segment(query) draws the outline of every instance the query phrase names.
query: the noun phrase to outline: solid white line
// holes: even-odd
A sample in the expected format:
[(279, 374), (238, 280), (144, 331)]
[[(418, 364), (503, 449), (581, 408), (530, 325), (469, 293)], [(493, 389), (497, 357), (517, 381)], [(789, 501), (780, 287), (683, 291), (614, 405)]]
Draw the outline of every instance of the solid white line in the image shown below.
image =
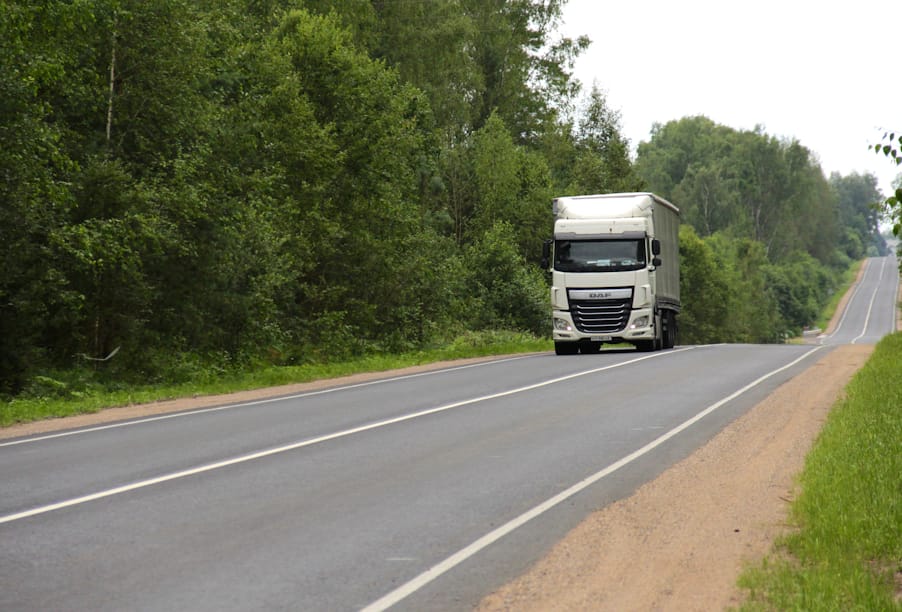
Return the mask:
[(666, 352), (655, 353), (623, 362), (592, 369), (505, 391), (448, 404), (406, 415), (380, 421), (318, 437), (241, 456), (153, 478), (63, 501), (0, 517), (0, 524), (6, 523), (85, 503), (166, 482), (299, 449), (332, 440), (438, 413), (476, 403), (508, 396), (548, 386), (583, 376), (617, 368), (645, 360), (690, 350), (695, 347), (687, 347)]
[(106, 430), (127, 427), (141, 424), (233, 409), (287, 400), (299, 399), (319, 395), (413, 378), (502, 363), (526, 358), (528, 356), (516, 356), (507, 358), (405, 375), (339, 386), (318, 390), (274, 397), (244, 402), (217, 406), (151, 417), (144, 418), (50, 434), (6, 442), (0, 442), (0, 447), (12, 446)]
[(883, 274), (885, 267), (886, 260), (884, 257), (875, 288), (869, 303), (865, 321), (861, 333), (849, 343), (854, 344), (866, 334), (875, 301), (880, 288), (880, 283), (883, 278)]
[(381, 612), (404, 599), (450, 570), (521, 526), (584, 490), (600, 480), (649, 452), (680, 433), (720, 407), (773, 376), (795, 365), (825, 347), (818, 345), (797, 359), (760, 377), (751, 383), (706, 408), (694, 416), (644, 446), (515, 518), (485, 535), (364, 608), (362, 612)]
[(865, 269), (864, 273), (861, 277), (861, 282), (856, 282), (854, 290), (847, 302), (841, 317), (834, 331), (828, 335), (823, 335), (819, 337), (821, 345), (826, 340), (832, 338), (835, 334), (839, 332), (847, 315), (850, 311), (852, 302), (853, 302), (862, 285), (864, 280), (864, 276), (869, 272), (870, 266), (870, 259), (866, 259), (864, 263)]

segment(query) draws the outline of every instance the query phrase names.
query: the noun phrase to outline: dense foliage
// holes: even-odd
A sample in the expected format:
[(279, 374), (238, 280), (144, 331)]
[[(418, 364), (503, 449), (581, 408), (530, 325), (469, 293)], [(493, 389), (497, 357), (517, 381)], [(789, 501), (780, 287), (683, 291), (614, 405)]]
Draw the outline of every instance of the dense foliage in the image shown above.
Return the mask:
[(789, 329), (808, 324), (839, 268), (872, 248), (871, 177), (823, 177), (811, 154), (798, 143), (783, 144), (760, 132), (739, 133), (696, 117), (658, 128), (634, 165), (616, 113), (597, 88), (582, 98), (569, 70), (588, 40), (555, 37), (564, 0), (438, 0), (423, 2), (351, 0), (85, 0), (42, 3), (0, 0), (0, 238), (4, 245), (0, 275), (0, 396), (33, 391), (55, 377), (79, 375), (131, 382), (180, 381), (209, 368), (302, 363), (440, 344), (471, 330), (502, 328), (548, 334), (547, 279), (538, 268), (541, 242), (551, 232), (550, 200), (554, 195), (654, 189), (685, 209), (684, 258), (684, 341), (774, 341)]
[(850, 263), (866, 256), (885, 255), (887, 246), (879, 231), (879, 212), (874, 205), (882, 198), (873, 175), (832, 176), (827, 181), (814, 155), (797, 141), (781, 141), (759, 130), (737, 131), (699, 115), (655, 126), (649, 141), (639, 144), (636, 167), (649, 189), (679, 204), (685, 229), (681, 235), (682, 299), (686, 310), (681, 319), (682, 341), (774, 342), (814, 324), (821, 308), (833, 293)]

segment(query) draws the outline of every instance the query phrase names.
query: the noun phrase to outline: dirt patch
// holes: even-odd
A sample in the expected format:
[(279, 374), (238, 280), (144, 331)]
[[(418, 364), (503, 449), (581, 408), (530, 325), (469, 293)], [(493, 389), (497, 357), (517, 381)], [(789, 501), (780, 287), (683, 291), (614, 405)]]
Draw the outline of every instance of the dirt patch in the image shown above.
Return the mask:
[(835, 349), (802, 374), (789, 381), (696, 452), (639, 489), (636, 493), (591, 515), (527, 573), (484, 600), (478, 609), (484, 611), (507, 610), (718, 610), (741, 603), (735, 582), (745, 563), (759, 559), (768, 552), (775, 537), (785, 528), (786, 507), (796, 491), (794, 480), (829, 411), (852, 375), (864, 364), (874, 347), (851, 345)]

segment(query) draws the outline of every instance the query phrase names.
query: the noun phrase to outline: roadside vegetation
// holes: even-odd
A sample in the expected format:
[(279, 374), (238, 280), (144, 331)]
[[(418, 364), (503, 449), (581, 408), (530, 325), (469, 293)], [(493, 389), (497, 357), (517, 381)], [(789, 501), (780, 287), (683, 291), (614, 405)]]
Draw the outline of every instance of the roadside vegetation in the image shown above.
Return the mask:
[(429, 2), (288, 0), (3, 2), (0, 12), (0, 408), (0, 424), (20, 420), (22, 404), (145, 390), (163, 396), (224, 380), (272, 376), (428, 354), (467, 339), (510, 333), (541, 345), (550, 334), (547, 273), (539, 268), (542, 241), (552, 233), (551, 198), (561, 195), (649, 190), (669, 199), (682, 210), (680, 342), (782, 342), (814, 324), (852, 262), (886, 252), (873, 203), (882, 199), (874, 175), (825, 176), (814, 153), (799, 142), (691, 116), (655, 126), (647, 142), (628, 143), (602, 89), (584, 90), (570, 70), (589, 40), (562, 38), (556, 31), (565, 1), (433, 0)]
[(271, 366), (211, 371), (205, 369), (185, 370), (179, 383), (144, 385), (110, 384), (95, 376), (88, 368), (57, 373), (57, 378), (38, 376), (33, 381), (34, 389), (0, 406), (0, 427), (45, 419), (92, 413), (108, 408), (180, 398), (219, 394), (334, 378), (369, 372), (379, 372), (443, 361), (498, 355), (509, 355), (551, 350), (551, 341), (526, 334), (511, 332), (482, 332), (462, 335), (446, 346), (406, 353), (370, 355), (351, 360), (292, 366)]
[(861, 260), (852, 263), (848, 269), (842, 274), (838, 288), (833, 294), (823, 308), (811, 328), (813, 329), (824, 331), (828, 329), (830, 323), (837, 311), (840, 302), (853, 286), (865, 261)]
[(800, 476), (800, 494), (791, 507), (792, 533), (779, 542), (775, 552), (760, 565), (744, 572), (739, 585), (749, 590), (749, 599), (742, 610), (795, 610), (818, 611), (851, 610), (902, 610), (902, 429), (902, 332), (883, 338), (864, 367), (855, 376), (846, 389), (846, 396), (833, 408)]

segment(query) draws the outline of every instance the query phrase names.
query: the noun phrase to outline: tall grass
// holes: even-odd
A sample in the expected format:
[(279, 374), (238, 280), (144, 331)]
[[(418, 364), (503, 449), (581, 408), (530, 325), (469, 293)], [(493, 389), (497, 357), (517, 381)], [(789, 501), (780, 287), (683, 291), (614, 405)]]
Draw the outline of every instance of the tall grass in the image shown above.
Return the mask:
[(552, 348), (550, 340), (536, 338), (531, 335), (511, 332), (481, 332), (462, 335), (446, 346), (411, 353), (370, 355), (345, 362), (314, 363), (297, 366), (272, 366), (250, 370), (218, 373), (214, 377), (208, 372), (201, 372), (191, 381), (174, 385), (128, 386), (112, 388), (96, 383), (75, 385), (47, 377), (38, 392), (29, 397), (18, 397), (10, 401), (0, 403), (0, 427), (44, 419), (91, 413), (107, 408), (185, 397), (219, 394), (344, 376), (364, 372), (376, 372), (448, 360), (484, 356), (546, 351)]
[(779, 542), (775, 553), (758, 567), (748, 570), (740, 579), (740, 585), (749, 590), (749, 602), (742, 607), (747, 610), (902, 610), (902, 595), (898, 581), (902, 575), (902, 332), (882, 339), (869, 360), (848, 385), (846, 397), (836, 404), (808, 458), (800, 478), (801, 493), (792, 506), (791, 519), (797, 529)]

